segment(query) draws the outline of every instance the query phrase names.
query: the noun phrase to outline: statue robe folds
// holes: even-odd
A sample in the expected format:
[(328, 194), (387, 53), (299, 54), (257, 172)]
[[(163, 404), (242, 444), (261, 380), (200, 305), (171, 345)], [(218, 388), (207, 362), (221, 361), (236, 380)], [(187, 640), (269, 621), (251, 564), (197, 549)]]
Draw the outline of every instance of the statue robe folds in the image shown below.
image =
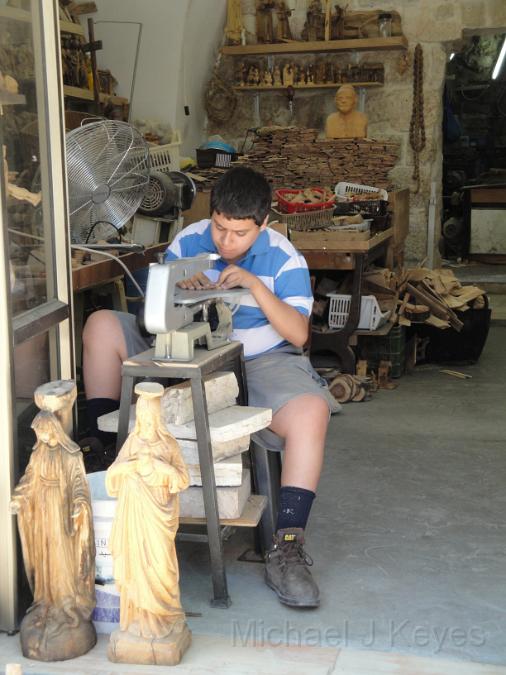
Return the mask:
[(184, 613), (181, 607), (179, 589), (179, 572), (174, 542), (179, 522), (179, 501), (178, 492), (188, 487), (189, 477), (177, 443), (168, 433), (166, 438), (150, 441), (146, 441), (131, 435), (124, 444), (118, 457), (106, 474), (106, 488), (111, 497), (117, 497), (118, 503), (110, 540), (111, 551), (114, 561), (114, 575), (120, 594), (120, 614), (121, 630), (145, 638), (163, 638), (170, 634), (178, 620), (184, 621)]

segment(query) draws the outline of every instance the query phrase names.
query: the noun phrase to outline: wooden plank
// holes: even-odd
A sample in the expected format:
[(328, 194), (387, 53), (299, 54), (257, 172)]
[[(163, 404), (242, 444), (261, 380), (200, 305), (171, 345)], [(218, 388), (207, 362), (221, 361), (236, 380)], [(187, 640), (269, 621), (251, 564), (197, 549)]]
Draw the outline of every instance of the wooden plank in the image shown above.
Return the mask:
[(32, 23), (32, 17), (31, 12), (19, 8), (7, 6), (2, 6), (0, 9), (0, 18), (10, 19), (16, 21), (28, 22)]
[(71, 22), (67, 21), (60, 21), (60, 32), (71, 33), (82, 37), (86, 37), (85, 36), (84, 28), (78, 23)]
[[(77, 267), (72, 270), (72, 284), (74, 292), (82, 290), (106, 283), (124, 274), (124, 270), (118, 262), (104, 258), (103, 261)], [(143, 252), (139, 253), (135, 252), (120, 256), (122, 262), (132, 271), (148, 266), (150, 262), (156, 261), (158, 252), (163, 252), (167, 247), (169, 243), (164, 242), (148, 248)]]
[(506, 187), (496, 188), (487, 188), (481, 187), (471, 189), (471, 204), (492, 204), (496, 203), (501, 204), (506, 204)]
[(66, 85), (63, 86), (64, 96), (66, 96), (86, 100), (94, 100), (93, 92), (87, 89)]
[(352, 254), (346, 253), (341, 253), (332, 251), (304, 250), (298, 251), (303, 255), (310, 269), (317, 270), (317, 269), (324, 270), (338, 269), (343, 271), (355, 269), (355, 258)]
[(396, 246), (403, 244), (409, 232), (409, 188), (389, 192), (389, 198), (388, 209), (391, 214), (391, 225), (394, 229), (394, 234), (393, 239)]
[(234, 55), (238, 56), (251, 55), (288, 54), (315, 52), (366, 51), (395, 50), (402, 50), (408, 48), (408, 42), (406, 37), (402, 35), (385, 38), (363, 38), (322, 41), (299, 41), (288, 43), (241, 45), (227, 46), (222, 47), (222, 53), (226, 55)]
[(369, 240), (370, 236), (368, 232), (357, 233), (345, 232), (323, 231), (304, 232), (290, 231), (290, 239), (296, 248), (306, 249), (341, 250), (346, 249), (354, 245), (358, 242), (363, 242)]
[[(242, 513), (239, 518), (229, 519), (220, 519), (220, 525), (226, 526), (249, 527), (256, 527), (267, 504), (267, 497), (262, 495), (250, 495)], [(188, 525), (206, 525), (206, 518), (180, 517), (180, 523)]]

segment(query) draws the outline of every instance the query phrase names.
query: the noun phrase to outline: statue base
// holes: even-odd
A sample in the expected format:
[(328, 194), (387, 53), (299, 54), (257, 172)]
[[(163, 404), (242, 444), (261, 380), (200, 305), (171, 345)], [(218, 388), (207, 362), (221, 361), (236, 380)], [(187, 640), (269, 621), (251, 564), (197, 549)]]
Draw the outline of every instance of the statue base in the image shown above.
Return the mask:
[(184, 653), (191, 644), (191, 632), (185, 622), (178, 624), (167, 638), (152, 639), (135, 636), (126, 631), (117, 630), (111, 633), (107, 656), (110, 661), (117, 663), (146, 664), (153, 665), (165, 665), (170, 666), (179, 664)]
[(30, 610), (22, 620), (20, 628), (20, 637), (22, 653), (27, 658), (42, 661), (60, 661), (75, 658), (85, 654), (96, 645), (97, 638), (93, 622), (82, 620), (75, 626), (69, 624), (69, 617), (61, 611), (57, 612), (52, 608), (47, 609), (42, 606)]

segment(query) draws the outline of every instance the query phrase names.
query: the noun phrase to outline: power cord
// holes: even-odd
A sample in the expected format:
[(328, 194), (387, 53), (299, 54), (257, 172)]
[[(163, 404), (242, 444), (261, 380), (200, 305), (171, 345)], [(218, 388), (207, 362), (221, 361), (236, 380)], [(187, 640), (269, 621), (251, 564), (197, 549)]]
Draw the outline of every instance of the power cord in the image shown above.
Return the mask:
[(80, 250), (89, 253), (96, 253), (104, 256), (114, 260), (120, 264), (127, 274), (138, 291), (141, 297), (144, 297), (145, 295), (141, 288), (126, 265), (123, 263), (119, 257), (105, 251), (94, 249), (89, 248), (83, 245), (72, 244), (71, 247), (73, 249)]

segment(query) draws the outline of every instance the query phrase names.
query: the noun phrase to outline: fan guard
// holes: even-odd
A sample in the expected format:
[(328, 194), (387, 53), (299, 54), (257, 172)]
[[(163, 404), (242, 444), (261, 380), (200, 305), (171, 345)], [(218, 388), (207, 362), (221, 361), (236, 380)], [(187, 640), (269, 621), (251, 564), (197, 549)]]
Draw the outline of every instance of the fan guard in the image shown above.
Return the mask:
[(94, 241), (93, 230), (97, 223), (108, 223), (118, 229), (135, 213), (142, 200), (148, 185), (149, 177), (149, 156), (148, 145), (136, 128), (124, 122), (104, 119), (99, 121), (88, 123), (67, 133), (66, 138), (67, 170), (69, 197), (69, 213), (71, 237), (72, 243), (84, 243)]

